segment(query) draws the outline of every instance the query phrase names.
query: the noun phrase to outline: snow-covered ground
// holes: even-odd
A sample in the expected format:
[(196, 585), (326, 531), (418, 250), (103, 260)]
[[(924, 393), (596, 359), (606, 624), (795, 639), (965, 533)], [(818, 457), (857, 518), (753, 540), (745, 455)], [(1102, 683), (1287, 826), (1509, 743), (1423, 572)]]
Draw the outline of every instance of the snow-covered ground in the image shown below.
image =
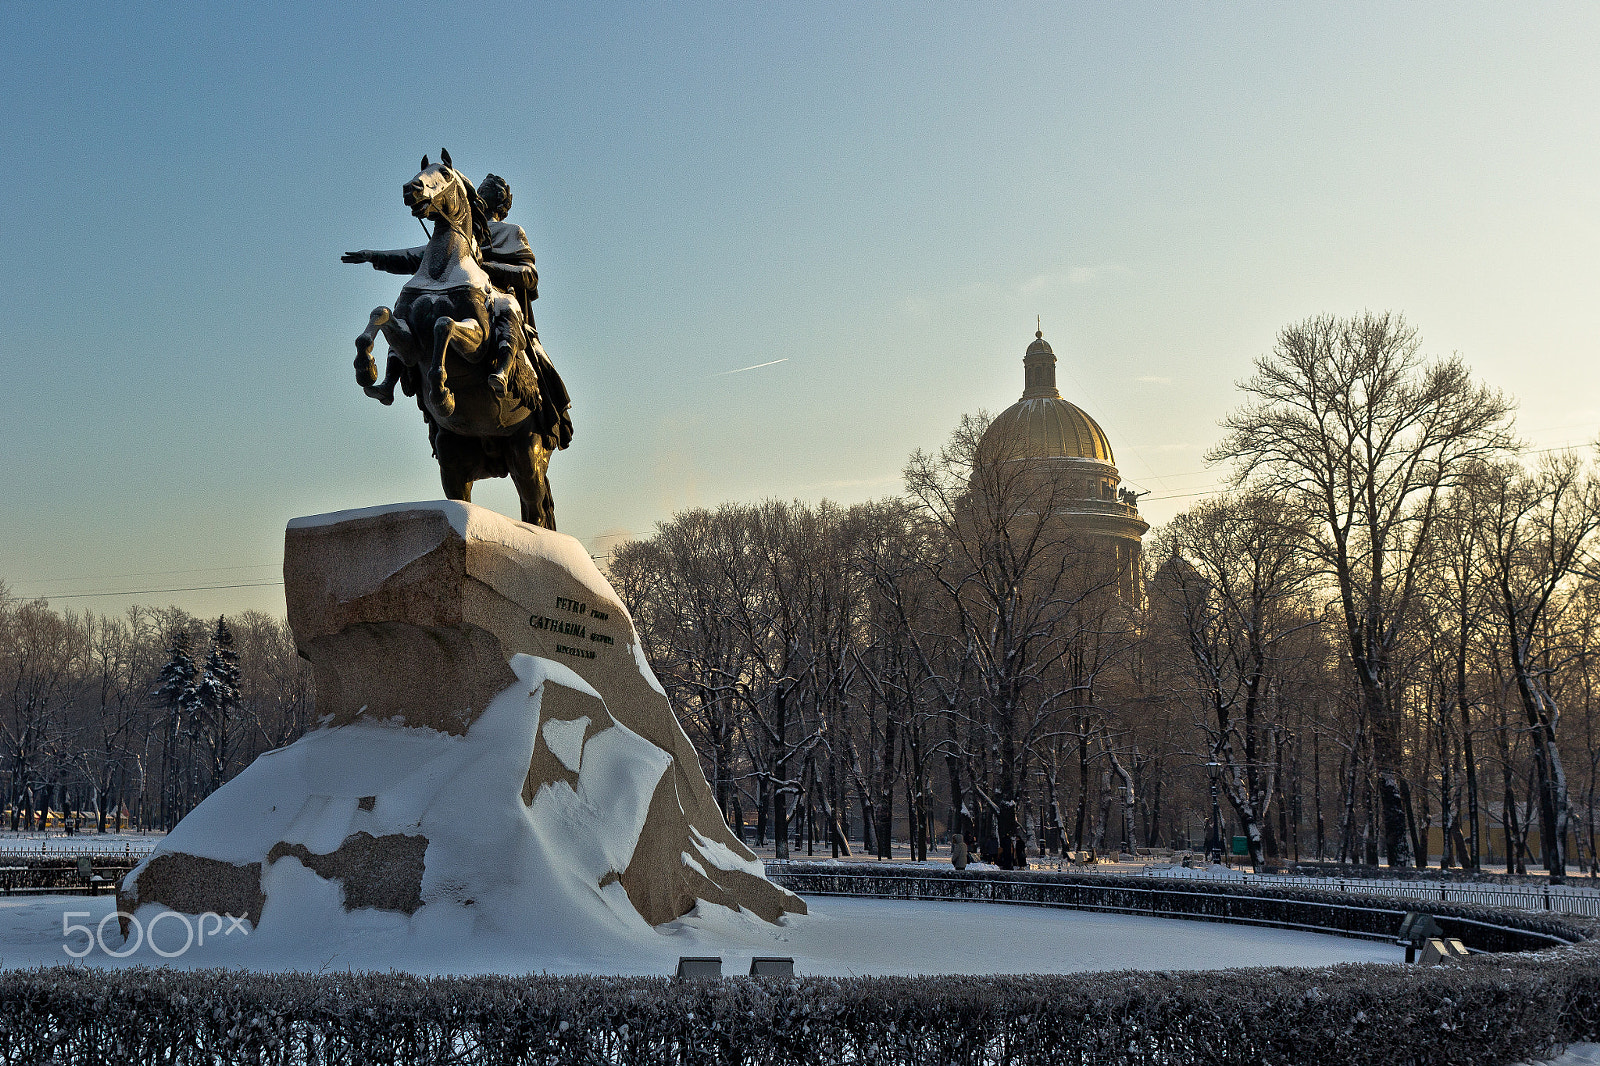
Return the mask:
[[(81, 963), (95, 965), (218, 966), (265, 970), (399, 970), (422, 974), (505, 972), (671, 974), (680, 955), (722, 956), (725, 974), (744, 973), (753, 955), (793, 956), (799, 975), (1065, 973), (1117, 969), (1207, 969), (1273, 965), (1318, 966), (1357, 961), (1400, 962), (1404, 950), (1391, 944), (1277, 929), (979, 903), (895, 901), (847, 898), (809, 898), (812, 913), (774, 926), (719, 908), (705, 908), (660, 929), (649, 942), (622, 948), (614, 942), (591, 952), (570, 943), (551, 943), (534, 933), (450, 927), (431, 929), (395, 913), (365, 911), (337, 923), (341, 933), (330, 938), (314, 913), (259, 934), (228, 930), (227, 922), (205, 923), (205, 941), (178, 951), (197, 928), (174, 914), (159, 920), (143, 943), (123, 942), (116, 929), (113, 900), (107, 897), (0, 898), (0, 967), (64, 964), (87, 945), (98, 927), (105, 948), (130, 954), (117, 960), (95, 942)], [(65, 925), (84, 926), (91, 931), (62, 934)]]
[(1564, 1054), (1553, 1060), (1537, 1064), (1525, 1064), (1525, 1066), (1600, 1066), (1600, 1043), (1573, 1044)]

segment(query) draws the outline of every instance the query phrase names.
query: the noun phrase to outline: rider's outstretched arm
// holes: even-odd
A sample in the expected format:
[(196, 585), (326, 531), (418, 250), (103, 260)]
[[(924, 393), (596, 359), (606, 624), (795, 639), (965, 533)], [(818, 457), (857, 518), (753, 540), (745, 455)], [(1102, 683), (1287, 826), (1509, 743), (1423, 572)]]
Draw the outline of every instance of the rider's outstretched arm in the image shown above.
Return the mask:
[(344, 253), (340, 260), (347, 263), (369, 262), (376, 270), (397, 274), (413, 275), (420, 269), (426, 246), (419, 246), (407, 249), (385, 250), (364, 250)]

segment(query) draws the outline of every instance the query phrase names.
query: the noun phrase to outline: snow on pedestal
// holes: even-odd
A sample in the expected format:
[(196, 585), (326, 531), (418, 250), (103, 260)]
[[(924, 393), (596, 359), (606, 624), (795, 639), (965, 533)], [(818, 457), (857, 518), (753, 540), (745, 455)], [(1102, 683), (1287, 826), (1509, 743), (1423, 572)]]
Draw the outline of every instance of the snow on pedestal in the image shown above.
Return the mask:
[(770, 922), (807, 908), (797, 897), (766, 880), (760, 861), (728, 830), (621, 602), (576, 540), (461, 502), (398, 505), (294, 520), (285, 538), (285, 593), (298, 648), (316, 670), (319, 728), (288, 747), (264, 755), (197, 807), (124, 882), (118, 894), (122, 911), (156, 903), (184, 913), (246, 914), (259, 929), (317, 927), (358, 911), (395, 911), (434, 929), (459, 922), (467, 929), (556, 929), (572, 943), (644, 934), (705, 902), (744, 910)]

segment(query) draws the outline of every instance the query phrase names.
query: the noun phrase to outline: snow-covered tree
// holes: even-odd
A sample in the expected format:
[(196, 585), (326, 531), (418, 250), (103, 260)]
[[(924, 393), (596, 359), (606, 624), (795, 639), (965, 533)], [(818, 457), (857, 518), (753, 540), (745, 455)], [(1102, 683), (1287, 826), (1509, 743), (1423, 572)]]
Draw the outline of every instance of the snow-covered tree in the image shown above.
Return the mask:
[(160, 723), (162, 768), (161, 821), (165, 827), (171, 828), (181, 816), (182, 799), (181, 776), (177, 771), (180, 759), (179, 745), (184, 727), (196, 701), (199, 674), (191, 652), (192, 636), (186, 628), (173, 629), (169, 642), (167, 661), (157, 678), (157, 684), (152, 693), (165, 711)]
[(219, 616), (211, 641), (210, 649), (195, 687), (196, 716), (194, 727), (206, 749), (210, 774), (208, 793), (218, 788), (225, 781), (228, 762), (238, 739), (232, 726), (239, 708), (241, 672), (233, 634), (226, 623), (225, 617)]

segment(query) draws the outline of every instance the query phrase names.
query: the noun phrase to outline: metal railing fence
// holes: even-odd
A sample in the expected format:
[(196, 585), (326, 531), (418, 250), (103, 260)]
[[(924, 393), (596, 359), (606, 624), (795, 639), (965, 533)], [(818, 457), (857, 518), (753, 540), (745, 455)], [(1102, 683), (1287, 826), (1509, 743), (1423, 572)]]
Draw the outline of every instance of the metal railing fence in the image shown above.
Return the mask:
[(1187, 871), (1174, 870), (1145, 870), (1135, 876), (1197, 884), (1205, 882), (1239, 885), (1324, 888), (1347, 893), (1406, 897), (1429, 902), (1452, 902), (1543, 911), (1600, 918), (1600, 891), (1579, 886), (1512, 885), (1418, 879), (1414, 880), (1309, 877), (1243, 874), (1194, 876)]
[[(1118, 881), (1145, 881), (1133, 884), (1068, 875), (942, 871), (915, 867), (835, 867), (798, 863), (771, 863), (768, 871), (770, 879), (796, 893), (814, 896), (848, 896), (904, 900), (1008, 903), (1148, 916), (1273, 926), (1377, 940), (1392, 940), (1405, 911), (1391, 906), (1360, 906), (1335, 900), (1253, 895), (1229, 884), (1224, 891), (1207, 891), (1207, 884), (1123, 875)], [(1450, 915), (1447, 907), (1436, 912), (1447, 933), (1482, 951), (1522, 951), (1581, 940), (1585, 935), (1531, 914), (1526, 927), (1512, 914), (1502, 923), (1466, 915)], [(1217, 878), (1210, 887), (1224, 887)]]
[(124, 841), (121, 846), (109, 844), (62, 844), (55, 840), (43, 840), (37, 843), (29, 842), (0, 842), (0, 861), (13, 858), (74, 858), (86, 856), (92, 859), (122, 860), (130, 858), (139, 862), (154, 850), (155, 844), (136, 844)]
[[(1176, 882), (1198, 888), (1208, 883), (1242, 886), (1325, 889), (1344, 893), (1407, 898), (1430, 903), (1459, 903), (1600, 918), (1600, 891), (1579, 886), (1513, 885), (1426, 880), (1302, 877), (1237, 873), (1218, 875), (1207, 872), (1201, 875), (1186, 870), (1096, 871), (1093, 867), (1072, 871), (1071, 877), (1099, 876), (1144, 878), (1154, 882)], [(829, 869), (824, 865), (791, 860), (778, 862), (767, 860), (769, 873), (780, 874), (790, 870)], [(942, 867), (904, 864), (885, 864), (885, 869), (917, 870), (937, 873)], [(1033, 877), (1047, 876), (1051, 871), (1034, 871)]]

